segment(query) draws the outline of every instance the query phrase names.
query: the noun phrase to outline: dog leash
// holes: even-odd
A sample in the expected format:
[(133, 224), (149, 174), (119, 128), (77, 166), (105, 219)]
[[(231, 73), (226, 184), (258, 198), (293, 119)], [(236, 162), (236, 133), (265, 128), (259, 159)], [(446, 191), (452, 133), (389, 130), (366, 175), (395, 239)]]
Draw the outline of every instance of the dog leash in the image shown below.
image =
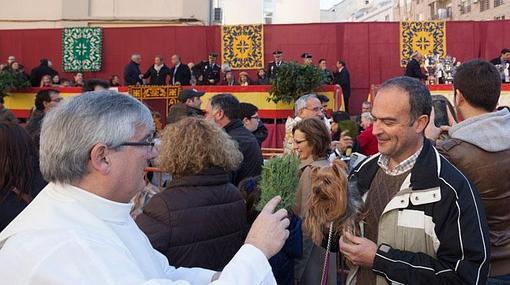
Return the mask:
[(328, 284), (329, 262), (330, 250), (333, 232), (333, 222), (331, 222), (330, 225), (329, 231), (328, 240), (325, 257), (323, 270), (322, 272), (321, 285), (326, 285)]

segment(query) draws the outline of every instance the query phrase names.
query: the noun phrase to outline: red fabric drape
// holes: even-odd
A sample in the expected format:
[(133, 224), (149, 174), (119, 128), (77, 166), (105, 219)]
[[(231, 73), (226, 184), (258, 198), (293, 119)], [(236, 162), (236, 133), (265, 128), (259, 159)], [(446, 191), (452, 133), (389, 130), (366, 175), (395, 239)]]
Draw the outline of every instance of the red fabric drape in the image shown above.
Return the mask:
[[(312, 24), (266, 25), (264, 29), (264, 44), (265, 68), (272, 59), (272, 50), (283, 49), (285, 60), (301, 61), (300, 55), (304, 52), (312, 52), (315, 64), (321, 57), (327, 60), (329, 68), (333, 70), (336, 62), (339, 58), (345, 60), (350, 71), (352, 88), (351, 111), (358, 114), (361, 104), (366, 98), (371, 84), (378, 84), (389, 78), (404, 74), (399, 64), (399, 22), (373, 22), (371, 23), (334, 23)], [(192, 27), (174, 26), (170, 27), (104, 28), (103, 38), (103, 71), (94, 73), (86, 73), (85, 78), (102, 78), (107, 79), (113, 74), (122, 75), (123, 67), (129, 60), (131, 54), (136, 52), (141, 54), (143, 58), (141, 69), (143, 73), (152, 63), (155, 55), (160, 54), (169, 61), (171, 54), (179, 53), (185, 63), (192, 61), (197, 62), (207, 57), (208, 52), (213, 51), (221, 52), (220, 26), (210, 26)], [(461, 61), (476, 58), (491, 59), (498, 56), (502, 47), (510, 47), (510, 20), (478, 22), (471, 21), (447, 22), (447, 52)], [(36, 30), (0, 30), (0, 59), (4, 60), (9, 55), (15, 55), (20, 63), (25, 65), (27, 73), (38, 64), (40, 58), (49, 58), (62, 77), (70, 79), (72, 74), (63, 73), (61, 69), (61, 29), (40, 29)], [(250, 76), (255, 79), (255, 70), (249, 70)]]

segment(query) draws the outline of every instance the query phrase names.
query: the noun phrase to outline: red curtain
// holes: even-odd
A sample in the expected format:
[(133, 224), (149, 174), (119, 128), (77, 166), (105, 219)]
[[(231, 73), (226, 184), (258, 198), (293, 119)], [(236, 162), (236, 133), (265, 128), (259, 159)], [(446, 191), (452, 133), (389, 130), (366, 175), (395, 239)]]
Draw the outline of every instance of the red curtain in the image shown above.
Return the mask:
[[(304, 52), (312, 52), (315, 64), (320, 58), (326, 59), (330, 69), (335, 69), (334, 65), (339, 58), (344, 59), (351, 74), (352, 97), (351, 102), (351, 112), (358, 114), (361, 102), (365, 100), (371, 84), (378, 84), (389, 78), (404, 74), (399, 64), (399, 22), (373, 22), (371, 23), (338, 23), (275, 25), (266, 25), (264, 29), (265, 65), (272, 60), (272, 50), (283, 49), (285, 60), (301, 61), (300, 55)], [(122, 76), (123, 68), (132, 53), (140, 53), (143, 58), (141, 68), (143, 73), (152, 63), (155, 55), (160, 54), (169, 61), (171, 54), (179, 53), (185, 63), (192, 61), (197, 62), (207, 57), (208, 52), (213, 51), (221, 52), (220, 26), (210, 26), (192, 27), (174, 26), (170, 27), (105, 28), (103, 36), (103, 71), (94, 73), (86, 73), (85, 78), (99, 78), (108, 79), (113, 73)], [(471, 21), (447, 22), (447, 52), (461, 61), (476, 58), (491, 59), (498, 56), (502, 47), (510, 47), (510, 20), (478, 22)], [(38, 64), (40, 58), (49, 58), (63, 78), (72, 79), (72, 74), (63, 73), (61, 69), (61, 29), (40, 29), (36, 30), (0, 30), (0, 59), (4, 60), (10, 55), (15, 55), (20, 63), (25, 65), (27, 73)], [(255, 78), (255, 70), (250, 70), (250, 75)]]

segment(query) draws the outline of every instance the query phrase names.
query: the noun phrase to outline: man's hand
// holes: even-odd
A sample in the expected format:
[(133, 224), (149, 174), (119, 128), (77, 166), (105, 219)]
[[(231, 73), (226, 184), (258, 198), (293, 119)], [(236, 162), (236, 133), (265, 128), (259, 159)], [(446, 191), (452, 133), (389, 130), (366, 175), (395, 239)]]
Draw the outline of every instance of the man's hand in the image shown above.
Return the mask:
[(425, 130), (425, 137), (433, 141), (436, 141), (443, 132), (447, 132), (450, 128), (450, 126), (440, 126), (439, 128), (435, 126), (435, 113), (433, 108), (432, 108), (429, 120), (429, 124), (427, 126)]
[(369, 268), (372, 268), (374, 260), (378, 247), (375, 243), (368, 239), (355, 236), (350, 233), (345, 232), (340, 241), (340, 250), (349, 261), (356, 265)]
[(347, 148), (351, 147), (352, 149), (353, 143), (353, 139), (349, 136), (347, 135), (349, 131), (343, 131), (341, 134), (340, 139), (336, 144), (336, 149), (338, 149), (342, 154), (346, 152)]
[(289, 219), (287, 217), (287, 212), (285, 209), (281, 209), (274, 213), (275, 208), (281, 200), (280, 195), (270, 200), (265, 206), (254, 222), (249, 232), (245, 242), (246, 244), (250, 244), (256, 247), (263, 252), (268, 259), (280, 251), (289, 235), (289, 231), (287, 229), (290, 223)]

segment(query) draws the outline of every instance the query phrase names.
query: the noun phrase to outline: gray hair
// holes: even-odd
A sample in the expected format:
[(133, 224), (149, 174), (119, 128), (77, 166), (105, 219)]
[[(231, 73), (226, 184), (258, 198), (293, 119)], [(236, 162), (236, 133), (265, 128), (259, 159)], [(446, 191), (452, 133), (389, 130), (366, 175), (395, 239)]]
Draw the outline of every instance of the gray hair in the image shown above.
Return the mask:
[(113, 91), (103, 91), (87, 92), (71, 99), (49, 112), (45, 117), (43, 121), (40, 140), (40, 165), (43, 176), (47, 181), (65, 183), (71, 183), (82, 179), (88, 172), (88, 164), (90, 153), (95, 144), (102, 143), (114, 149), (135, 135), (136, 127), (145, 126), (150, 129), (154, 129), (152, 117), (148, 108), (131, 96), (123, 95)]
[(297, 117), (302, 109), (306, 108), (307, 101), (312, 98), (314, 98), (318, 99), (317, 95), (312, 93), (311, 94), (307, 94), (300, 97), (295, 101), (294, 108), (294, 112), (296, 117)]
[(426, 86), (421, 82), (417, 79), (405, 76), (400, 76), (388, 80), (383, 83), (380, 88), (379, 92), (385, 89), (396, 88), (404, 92), (409, 95), (410, 115), (410, 120), (409, 124), (413, 124), (420, 116), (425, 115), (430, 116), (432, 108), (432, 98), (430, 93)]
[(361, 114), (361, 119), (364, 119), (372, 123), (373, 121), (374, 123), (374, 119), (370, 112), (365, 112)]

